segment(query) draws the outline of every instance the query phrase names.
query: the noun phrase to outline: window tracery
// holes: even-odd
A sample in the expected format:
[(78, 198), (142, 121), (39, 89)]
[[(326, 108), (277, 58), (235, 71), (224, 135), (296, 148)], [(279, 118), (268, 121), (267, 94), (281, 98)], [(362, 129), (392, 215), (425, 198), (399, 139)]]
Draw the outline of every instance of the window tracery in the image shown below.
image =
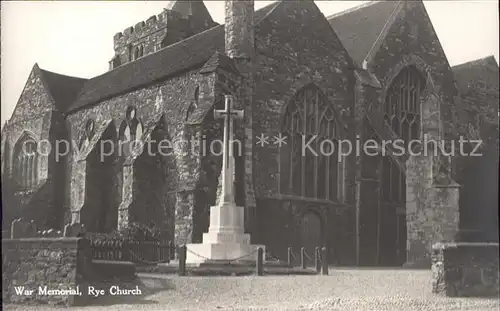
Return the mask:
[(89, 145), (92, 138), (94, 134), (95, 128), (95, 124), (94, 120), (90, 119), (86, 121), (85, 127), (82, 136), (80, 144), (80, 150), (85, 150)]
[(24, 134), (18, 141), (16, 145), (15, 152), (15, 157), (14, 176), (16, 181), (19, 188), (27, 190), (37, 185), (38, 181), (38, 160), (37, 143), (35, 139), (28, 134)]
[[(339, 169), (343, 168), (343, 159), (339, 159), (338, 153), (340, 127), (335, 113), (331, 105), (326, 98), (316, 86), (309, 85), (298, 92), (286, 108), (282, 126), (282, 134), (286, 139), (286, 145), (281, 146), (280, 155), (280, 192), (283, 194), (336, 201), (341, 201), (343, 197), (343, 187), (339, 185), (344, 182), (343, 173), (339, 175)], [(307, 144), (310, 148), (303, 148)]]
[[(425, 85), (425, 79), (415, 67), (411, 66), (404, 69), (396, 76), (388, 90), (384, 108), (384, 120), (390, 126), (394, 133), (402, 139), (408, 148), (409, 141), (420, 138), (421, 110), (420, 98)], [(397, 164), (389, 157), (384, 157), (382, 163), (382, 200), (389, 202), (403, 202), (405, 195), (405, 186), (406, 182), (404, 173), (400, 170)]]
[(143, 127), (140, 121), (137, 116), (137, 111), (135, 107), (129, 106), (126, 110), (125, 115), (125, 119), (122, 123), (119, 130), (119, 137), (121, 149), (121, 155), (127, 155), (131, 153), (136, 143), (141, 140), (143, 133)]

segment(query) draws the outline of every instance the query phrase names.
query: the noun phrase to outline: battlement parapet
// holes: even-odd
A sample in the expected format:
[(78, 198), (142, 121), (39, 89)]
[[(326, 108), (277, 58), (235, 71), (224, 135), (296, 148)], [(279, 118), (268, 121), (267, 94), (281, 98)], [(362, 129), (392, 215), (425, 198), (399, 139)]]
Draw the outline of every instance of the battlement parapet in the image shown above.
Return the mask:
[(157, 20), (158, 20), (156, 15), (154, 15), (150, 17), (146, 20), (146, 25), (149, 26), (151, 26), (157, 22)]
[(148, 34), (159, 30), (168, 26), (169, 29), (182, 30), (186, 30), (189, 25), (189, 20), (182, 17), (180, 13), (168, 10), (165, 10), (159, 14), (151, 16), (147, 20), (139, 22), (133, 26), (127, 28), (121, 32), (116, 33), (114, 36), (114, 44), (115, 48), (124, 45), (128, 44)]

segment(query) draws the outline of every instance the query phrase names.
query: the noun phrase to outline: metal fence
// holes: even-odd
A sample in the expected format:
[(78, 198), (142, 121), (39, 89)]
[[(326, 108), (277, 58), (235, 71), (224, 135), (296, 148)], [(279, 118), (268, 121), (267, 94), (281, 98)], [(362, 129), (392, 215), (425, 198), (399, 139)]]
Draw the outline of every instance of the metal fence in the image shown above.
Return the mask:
[(98, 260), (121, 261), (129, 261), (139, 265), (149, 265), (161, 263), (169, 263), (173, 249), (171, 242), (163, 243), (156, 241), (121, 240), (96, 240), (90, 239), (90, 245), (92, 253), (92, 259)]

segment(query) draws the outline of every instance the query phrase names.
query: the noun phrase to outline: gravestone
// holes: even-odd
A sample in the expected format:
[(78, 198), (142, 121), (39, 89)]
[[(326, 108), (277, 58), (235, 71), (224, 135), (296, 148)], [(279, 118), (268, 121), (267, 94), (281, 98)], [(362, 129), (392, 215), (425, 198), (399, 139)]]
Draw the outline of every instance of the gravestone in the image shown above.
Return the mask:
[(69, 224), (65, 225), (64, 230), (63, 236), (66, 237), (77, 237), (84, 236), (86, 232), (85, 226), (83, 224), (79, 223), (75, 223), (73, 224)]
[(33, 220), (29, 221), (28, 221), (23, 218), (20, 218), (13, 221), (12, 220), (11, 229), (11, 239), (23, 238), (34, 237), (37, 235), (37, 230), (36, 225)]

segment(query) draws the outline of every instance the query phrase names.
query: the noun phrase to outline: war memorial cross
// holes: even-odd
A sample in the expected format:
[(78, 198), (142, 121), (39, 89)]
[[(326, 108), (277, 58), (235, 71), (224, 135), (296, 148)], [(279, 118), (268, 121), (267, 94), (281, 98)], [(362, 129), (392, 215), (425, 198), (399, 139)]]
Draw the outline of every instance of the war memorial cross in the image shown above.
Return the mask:
[(232, 180), (234, 172), (233, 141), (234, 132), (233, 125), (233, 121), (236, 119), (243, 119), (244, 114), (243, 110), (233, 110), (233, 96), (229, 95), (225, 95), (225, 110), (214, 110), (214, 119), (224, 119), (223, 164), (223, 168), (221, 174), (223, 174), (222, 179), (222, 188), (221, 195), (224, 197), (219, 201), (222, 203), (233, 203), (234, 201), (233, 180)]

